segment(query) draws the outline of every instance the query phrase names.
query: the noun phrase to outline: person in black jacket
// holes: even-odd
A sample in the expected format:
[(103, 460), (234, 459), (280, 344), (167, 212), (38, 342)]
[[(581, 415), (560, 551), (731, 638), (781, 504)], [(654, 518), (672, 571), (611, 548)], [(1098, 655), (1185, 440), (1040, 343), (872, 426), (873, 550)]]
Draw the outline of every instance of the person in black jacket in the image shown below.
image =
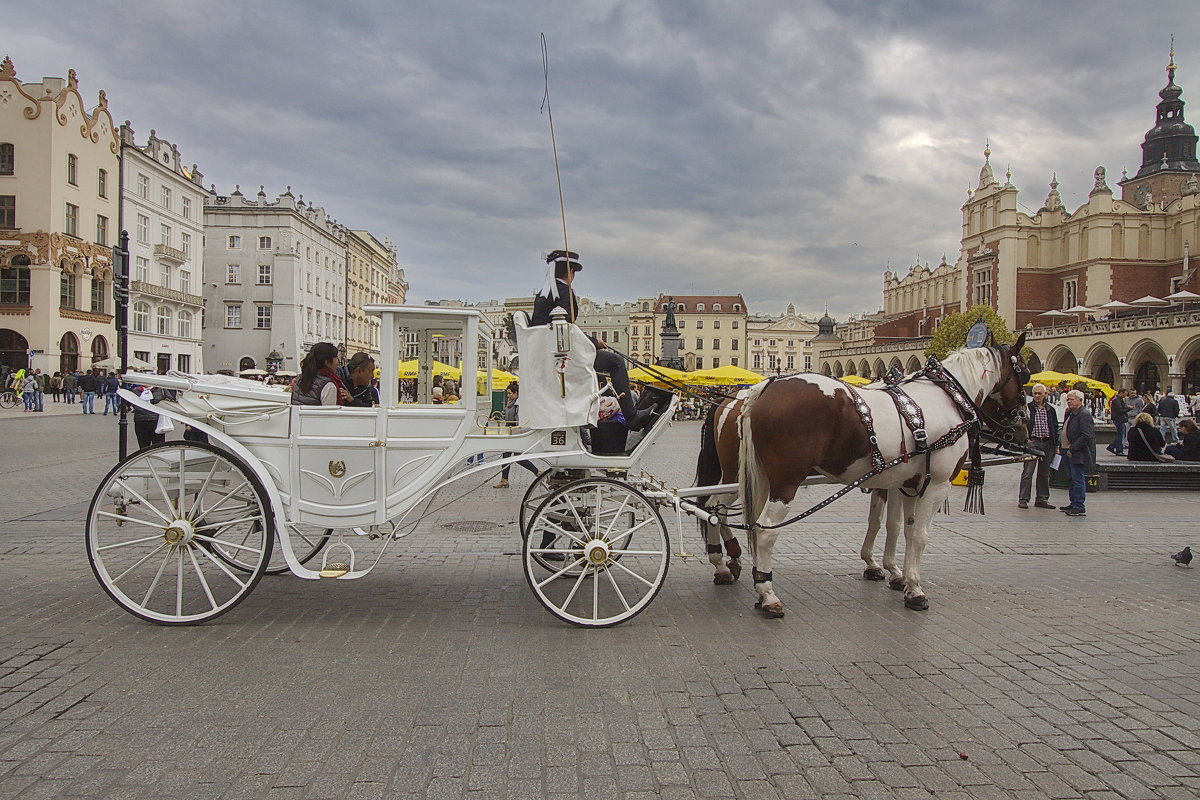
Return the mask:
[[(138, 442), (139, 449), (143, 449), (149, 445), (165, 441), (165, 434), (156, 433), (159, 415), (135, 405), (133, 416), (135, 434)], [(163, 389), (138, 386), (135, 390), (142, 399), (148, 399), (150, 403), (156, 404), (162, 401), (166, 396)]]
[(372, 382), (374, 377), (375, 363), (369, 354), (362, 352), (357, 352), (349, 361), (346, 366), (346, 374), (343, 380), (352, 398), (344, 405), (354, 407), (373, 407), (379, 404), (379, 395)]
[[(547, 263), (554, 264), (554, 283), (549, 282), (535, 295), (533, 313), (529, 323), (531, 327), (550, 324), (553, 308), (560, 307), (567, 311), (569, 321), (574, 322), (578, 319), (578, 301), (572, 287), (573, 275), (583, 269), (576, 253), (557, 250), (547, 255)], [(602, 341), (591, 337), (597, 349), (594, 364), (595, 370), (608, 374), (618, 395), (618, 400), (629, 431), (638, 431), (646, 425), (653, 413), (652, 409), (636, 410), (629, 384), (626, 363)]]
[(1035, 474), (1036, 482), (1035, 506), (1039, 508), (1054, 508), (1049, 501), (1049, 482), (1050, 464), (1056, 451), (1059, 434), (1059, 424), (1055, 408), (1047, 402), (1047, 387), (1039, 383), (1032, 388), (1033, 401), (1029, 403), (1027, 410), (1027, 425), (1030, 435), (1026, 446), (1040, 451), (1041, 455), (1037, 460), (1024, 462), (1019, 485), (1019, 498), (1018, 507), (1024, 509), (1028, 507)]
[(1177, 428), (1177, 422), (1180, 412), (1180, 407), (1178, 402), (1172, 394), (1164, 394), (1157, 403), (1157, 421), (1159, 430), (1165, 442), (1170, 443), (1176, 443), (1179, 439)]
[(1164, 444), (1162, 436), (1155, 426), (1153, 417), (1145, 411), (1137, 415), (1134, 425), (1129, 432), (1127, 457), (1129, 461), (1157, 462), (1156, 454), (1162, 453)]
[(1115, 429), (1114, 440), (1105, 448), (1111, 453), (1122, 457), (1125, 453), (1126, 441), (1129, 426), (1129, 406), (1126, 400), (1127, 390), (1122, 387), (1113, 397), (1110, 404), (1110, 417)]
[(1095, 463), (1095, 446), (1094, 425), (1090, 411), (1084, 405), (1083, 393), (1078, 390), (1070, 390), (1065, 396), (1068, 410), (1064, 422), (1061, 435), (1062, 456), (1068, 466), (1070, 478), (1069, 505), (1061, 508), (1069, 516), (1085, 516), (1086, 477), (1089, 466)]
[(1185, 419), (1178, 422), (1178, 429), (1182, 436), (1181, 444), (1173, 444), (1165, 447), (1164, 452), (1181, 461), (1200, 462), (1200, 433), (1195, 422), (1189, 419)]
[(78, 379), (78, 385), (81, 395), (82, 414), (95, 414), (94, 409), (94, 403), (97, 390), (101, 388), (99, 380), (95, 374), (95, 370), (88, 370)]

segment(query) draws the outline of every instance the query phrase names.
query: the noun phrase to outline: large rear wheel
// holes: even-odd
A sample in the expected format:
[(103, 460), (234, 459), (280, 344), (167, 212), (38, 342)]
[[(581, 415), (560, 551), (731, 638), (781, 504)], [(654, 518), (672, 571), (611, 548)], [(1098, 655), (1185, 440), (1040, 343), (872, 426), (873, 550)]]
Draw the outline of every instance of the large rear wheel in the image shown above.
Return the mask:
[[(274, 542), (274, 526), (265, 489), (247, 466), (234, 455), (210, 443), (173, 441), (153, 445), (129, 456), (108, 473), (93, 496), (86, 521), (85, 538), (89, 562), (104, 591), (122, 608), (140, 618), (163, 625), (200, 624), (227, 612), (248, 595), (266, 571)], [(234, 570), (213, 552), (235, 550), (246, 571)]]

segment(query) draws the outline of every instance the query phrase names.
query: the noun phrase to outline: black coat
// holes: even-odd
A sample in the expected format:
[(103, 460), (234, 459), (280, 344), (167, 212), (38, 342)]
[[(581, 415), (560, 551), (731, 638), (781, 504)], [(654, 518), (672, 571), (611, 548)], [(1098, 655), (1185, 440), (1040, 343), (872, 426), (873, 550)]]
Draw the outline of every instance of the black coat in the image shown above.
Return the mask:
[(1180, 411), (1178, 402), (1172, 395), (1165, 395), (1157, 402), (1157, 416), (1168, 418), (1178, 418)]
[(99, 382), (96, 376), (90, 373), (85, 373), (78, 379), (78, 389), (82, 392), (96, 392), (99, 387)]
[(1069, 456), (1072, 463), (1078, 465), (1088, 465), (1096, 463), (1094, 425), (1091, 413), (1084, 406), (1074, 412), (1067, 411), (1065, 422), (1065, 434), (1068, 444)]
[(1127, 459), (1131, 461), (1156, 462), (1155, 454), (1162, 452), (1165, 443), (1161, 433), (1154, 426), (1138, 423), (1131, 428), (1128, 435), (1128, 442)]
[[(1057, 412), (1054, 406), (1047, 402), (1044, 407), (1047, 412), (1047, 420), (1050, 430), (1050, 439), (1057, 446), (1059, 439), (1059, 422), (1057, 416)], [(1033, 426), (1033, 417), (1036, 406), (1036, 402), (1032, 401), (1027, 405), (1027, 418), (1030, 435), (1032, 436)]]
[(1200, 462), (1200, 432), (1194, 432), (1185, 434), (1179, 446), (1183, 453), (1182, 460), (1196, 462)]
[[(535, 296), (533, 312), (529, 324), (531, 326), (548, 325), (551, 321), (550, 314), (554, 308), (560, 307), (567, 311), (570, 321), (578, 321), (578, 301), (573, 291), (565, 282), (560, 279), (557, 281), (558, 299), (548, 297), (540, 293)], [(568, 296), (570, 300), (568, 306)]]

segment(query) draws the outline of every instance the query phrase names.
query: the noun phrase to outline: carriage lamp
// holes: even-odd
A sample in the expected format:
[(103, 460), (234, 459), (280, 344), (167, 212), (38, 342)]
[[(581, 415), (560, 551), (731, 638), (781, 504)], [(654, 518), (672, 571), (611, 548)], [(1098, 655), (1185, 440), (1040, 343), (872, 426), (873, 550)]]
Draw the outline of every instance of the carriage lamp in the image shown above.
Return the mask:
[(555, 352), (557, 356), (565, 356), (571, 351), (570, 332), (570, 326), (565, 309), (557, 307), (550, 312), (551, 324), (555, 334)]

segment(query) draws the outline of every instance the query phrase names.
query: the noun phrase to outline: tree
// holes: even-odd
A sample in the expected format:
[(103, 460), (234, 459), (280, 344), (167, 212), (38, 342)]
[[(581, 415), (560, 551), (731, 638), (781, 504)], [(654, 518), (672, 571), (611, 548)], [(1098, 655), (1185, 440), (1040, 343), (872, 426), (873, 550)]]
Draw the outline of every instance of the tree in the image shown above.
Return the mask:
[(507, 313), (504, 318), (503, 323), (505, 331), (505, 338), (511, 342), (515, 342), (515, 326), (512, 313)]
[(981, 318), (985, 321), (996, 343), (1007, 344), (1015, 341), (1015, 337), (1003, 319), (991, 306), (978, 305), (972, 307), (965, 312), (953, 313), (944, 317), (932, 336), (932, 340), (925, 351), (926, 355), (935, 355), (943, 359), (951, 352), (964, 346), (968, 332), (973, 325)]

